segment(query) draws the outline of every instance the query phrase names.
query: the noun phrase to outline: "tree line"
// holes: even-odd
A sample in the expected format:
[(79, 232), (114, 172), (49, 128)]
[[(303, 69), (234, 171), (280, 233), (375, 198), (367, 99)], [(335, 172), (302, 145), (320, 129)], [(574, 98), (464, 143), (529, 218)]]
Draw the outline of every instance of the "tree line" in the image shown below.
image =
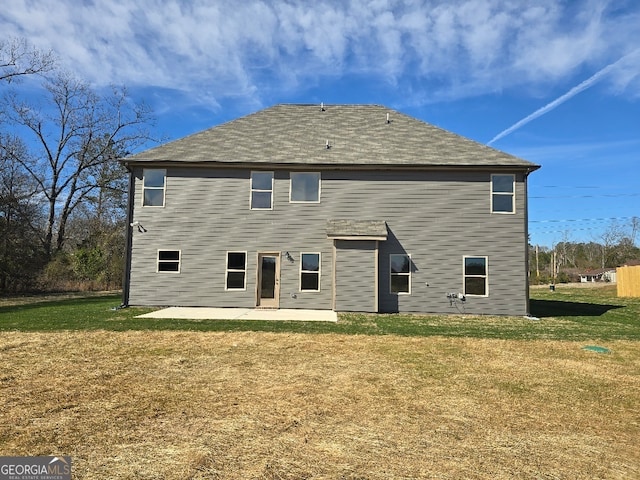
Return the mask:
[(150, 140), (149, 130), (154, 120), (153, 113), (145, 104), (133, 102), (125, 87), (114, 86), (106, 93), (97, 91), (86, 82), (60, 67), (53, 53), (40, 51), (19, 38), (0, 42), (0, 293), (88, 288), (108, 289), (121, 287), (126, 227), (127, 172), (117, 160)]
[(579, 281), (580, 274), (599, 269), (614, 268), (627, 264), (640, 264), (640, 249), (636, 245), (636, 240), (640, 230), (640, 218), (632, 217), (627, 225), (614, 222), (595, 240), (587, 242), (575, 242), (568, 239), (569, 232), (565, 232), (564, 239), (550, 248), (545, 246), (529, 245), (529, 272), (532, 283), (545, 283)]

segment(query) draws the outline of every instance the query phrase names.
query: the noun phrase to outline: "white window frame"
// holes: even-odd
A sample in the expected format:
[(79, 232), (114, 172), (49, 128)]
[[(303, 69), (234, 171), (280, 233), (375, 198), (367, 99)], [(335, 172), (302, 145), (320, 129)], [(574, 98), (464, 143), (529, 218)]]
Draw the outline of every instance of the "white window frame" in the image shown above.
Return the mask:
[[(506, 214), (508, 215), (516, 213), (516, 195), (515, 197), (516, 181), (515, 174), (492, 174), (491, 176), (490, 197), (491, 213), (500, 214)], [(512, 179), (512, 192), (495, 192), (493, 189), (494, 181), (494, 177), (498, 177), (496, 176), (511, 177)], [(505, 196), (510, 196), (512, 200), (512, 211), (496, 211), (494, 208), (494, 195)]]
[[(389, 293), (393, 295), (411, 295), (412, 287), (412, 263), (411, 254), (403, 253), (389, 254)], [(399, 256), (407, 257), (409, 260), (409, 271), (405, 273), (406, 272), (396, 273), (392, 272), (392, 257)], [(393, 292), (392, 283), (392, 276), (408, 276), (408, 292)]]
[[(251, 210), (273, 210), (274, 200), (274, 188), (275, 176), (273, 171), (250, 171), (250, 197), (249, 201)], [(268, 190), (264, 189), (253, 189), (253, 173), (264, 174), (271, 174), (271, 189)], [(253, 207), (253, 192), (270, 192), (270, 208), (265, 208)]]
[[(463, 295), (467, 296), (478, 297), (489, 297), (489, 265), (488, 256), (484, 255), (464, 255), (462, 265), (462, 272), (463, 280), (462, 285), (463, 291)], [(485, 275), (466, 275), (466, 258), (480, 258), (484, 259), (485, 263)], [(485, 288), (485, 295), (480, 295), (471, 293), (467, 293), (466, 288), (466, 278), (484, 278)]]
[[(289, 200), (290, 203), (309, 203), (316, 204), (320, 203), (321, 195), (321, 182), (322, 184), (321, 176), (321, 172), (308, 172), (290, 172), (290, 177)], [(318, 200), (292, 200), (293, 188), (293, 178), (297, 175), (318, 175)]]
[[(321, 274), (322, 268), (321, 263), (322, 257), (321, 252), (300, 252), (299, 284), (299, 292), (320, 292), (321, 288)], [(317, 274), (318, 280), (318, 287), (316, 290), (306, 289), (303, 290), (302, 285), (302, 277), (303, 273), (312, 274)], [(318, 255), (318, 271), (307, 270), (303, 270), (303, 255)]]
[[(225, 257), (225, 266), (226, 264), (225, 272), (225, 291), (246, 291), (247, 277), (247, 266), (248, 256), (247, 251), (227, 251)], [(228, 288), (228, 272), (240, 272), (244, 273), (244, 283), (243, 288)], [(237, 269), (229, 269), (229, 254), (233, 254), (244, 254), (245, 258), (243, 270)]]
[[(148, 169), (143, 169), (142, 190), (142, 206), (146, 208), (163, 208), (165, 205), (166, 192), (167, 180), (166, 169), (158, 169), (150, 168)], [(158, 171), (163, 173), (163, 187), (151, 187), (145, 185), (146, 172), (152, 170)], [(145, 205), (145, 190), (162, 190), (162, 205)]]
[[(156, 273), (165, 274), (179, 274), (181, 271), (181, 267), (182, 257), (181, 250), (171, 249), (158, 249), (156, 257)], [(178, 260), (160, 260), (160, 252), (178, 252)], [(177, 271), (172, 271), (160, 270), (160, 264), (176, 263), (177, 261), (178, 267)]]

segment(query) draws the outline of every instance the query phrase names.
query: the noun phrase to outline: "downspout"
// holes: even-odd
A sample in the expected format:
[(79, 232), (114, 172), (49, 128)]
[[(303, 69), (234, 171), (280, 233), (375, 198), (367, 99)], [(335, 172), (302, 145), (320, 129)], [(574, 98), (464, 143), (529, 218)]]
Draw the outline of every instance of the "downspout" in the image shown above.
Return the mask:
[(134, 172), (127, 164), (123, 164), (129, 173), (128, 200), (127, 214), (126, 229), (125, 264), (123, 275), (122, 304), (123, 308), (129, 306), (130, 286), (130, 276), (132, 256), (132, 235), (133, 211), (135, 191)]
[(528, 220), (528, 175), (534, 170), (526, 170), (524, 174), (524, 198), (525, 202), (524, 217), (524, 225), (525, 257), (525, 270), (526, 314), (527, 318), (531, 316), (530, 309), (530, 279), (529, 256), (529, 243)]

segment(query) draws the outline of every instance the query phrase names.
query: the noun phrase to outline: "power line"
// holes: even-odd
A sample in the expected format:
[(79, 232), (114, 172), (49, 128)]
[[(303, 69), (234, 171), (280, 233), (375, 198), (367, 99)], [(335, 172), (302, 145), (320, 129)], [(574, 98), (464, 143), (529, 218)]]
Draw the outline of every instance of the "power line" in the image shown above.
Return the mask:
[(601, 198), (605, 197), (607, 198), (630, 197), (635, 197), (640, 196), (640, 194), (634, 194), (611, 194), (589, 195), (568, 195), (546, 196), (529, 196), (530, 199), (547, 199), (568, 198)]
[(605, 217), (601, 218), (597, 218), (575, 219), (561, 219), (539, 220), (529, 220), (529, 223), (552, 223), (575, 222), (583, 222), (600, 221), (623, 220), (630, 220), (638, 217)]
[(585, 185), (536, 185), (535, 188), (547, 188), (578, 189), (604, 189), (602, 188), (611, 189), (615, 189), (626, 188), (625, 186), (617, 185), (597, 185), (593, 186)]

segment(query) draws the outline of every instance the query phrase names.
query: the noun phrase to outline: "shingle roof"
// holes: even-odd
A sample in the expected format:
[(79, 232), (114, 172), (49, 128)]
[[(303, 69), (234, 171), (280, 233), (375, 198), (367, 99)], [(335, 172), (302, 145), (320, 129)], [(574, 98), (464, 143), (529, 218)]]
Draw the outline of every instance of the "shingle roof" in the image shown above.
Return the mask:
[(616, 267), (610, 267), (608, 268), (603, 268), (591, 270), (589, 270), (583, 273), (579, 273), (580, 276), (594, 276), (601, 275), (604, 273), (614, 271), (616, 270)]
[(194, 163), (207, 162), (227, 164), (267, 164), (271, 165), (416, 167), (421, 166), (468, 166), (476, 167), (505, 166), (533, 170), (537, 165), (481, 144), (380, 105), (308, 105), (283, 105), (277, 105), (123, 159), (126, 163), (133, 162), (183, 162)]

